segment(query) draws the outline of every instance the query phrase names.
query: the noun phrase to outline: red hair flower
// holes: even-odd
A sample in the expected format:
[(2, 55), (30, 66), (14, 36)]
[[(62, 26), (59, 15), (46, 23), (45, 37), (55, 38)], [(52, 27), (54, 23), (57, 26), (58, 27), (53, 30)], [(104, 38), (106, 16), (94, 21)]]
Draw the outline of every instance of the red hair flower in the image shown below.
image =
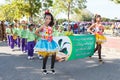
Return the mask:
[(49, 10), (46, 10), (45, 13), (46, 14), (50, 13)]

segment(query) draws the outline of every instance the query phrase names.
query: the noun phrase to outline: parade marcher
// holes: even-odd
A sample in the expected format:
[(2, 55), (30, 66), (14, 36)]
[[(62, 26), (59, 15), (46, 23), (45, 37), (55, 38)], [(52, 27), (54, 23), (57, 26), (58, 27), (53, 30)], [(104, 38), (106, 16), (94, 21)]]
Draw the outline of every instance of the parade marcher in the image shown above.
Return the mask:
[(22, 52), (25, 53), (27, 52), (27, 25), (26, 24), (22, 24), (22, 28), (23, 28), (21, 32), (21, 40), (22, 38), (21, 42)]
[(113, 22), (111, 26), (112, 30), (112, 34), (114, 35), (115, 31), (115, 22)]
[(20, 40), (21, 32), (22, 28), (20, 28), (20, 25), (19, 25), (17, 20), (13, 20), (15, 21), (14, 26), (16, 30), (17, 35), (16, 33), (17, 37), (17, 46), (19, 49), (20, 51), (21, 44), (21, 40), (20, 42), (21, 38)]
[(34, 49), (33, 49), (35, 45), (36, 41), (36, 37), (34, 29), (34, 25), (32, 24), (31, 23), (28, 27), (29, 29), (27, 33), (27, 46), (28, 54), (28, 58), (29, 60), (33, 59)]
[(14, 50), (15, 45), (17, 45), (17, 33), (16, 28), (15, 28), (13, 23), (11, 23), (10, 26), (9, 24), (11, 33), (10, 40), (10, 45), (13, 52)]
[[(106, 39), (103, 35), (104, 29), (104, 27), (101, 22), (101, 16), (100, 15), (96, 15), (95, 17), (95, 21), (88, 29), (89, 32), (95, 35), (96, 39), (96, 47), (94, 51), (95, 53), (98, 49), (99, 62), (102, 62), (103, 64), (103, 61), (101, 57), (101, 53), (102, 45), (101, 44), (106, 41)], [(90, 30), (93, 28), (96, 30), (94, 31)]]
[(10, 24), (7, 29), (6, 27), (6, 32), (8, 45), (9, 47), (11, 43), (10, 40), (10, 36), (12, 35), (11, 30), (11, 29), (12, 28)]
[(73, 30), (74, 34), (78, 34), (78, 30), (79, 32), (78, 28), (78, 24), (76, 23), (75, 22)]
[[(51, 59), (51, 70), (50, 70), (54, 75), (55, 71), (54, 69), (56, 54), (58, 49), (58, 45), (57, 44), (53, 39), (52, 32), (53, 28), (52, 28), (54, 24), (54, 19), (51, 13), (47, 12), (45, 12), (44, 20), (45, 20), (44, 24), (38, 29), (37, 29), (35, 33), (36, 33), (37, 36), (41, 37), (41, 40), (37, 42), (34, 48), (34, 49), (39, 52), (37, 53), (43, 56), (43, 63), (42, 70), (43, 74), (47, 74), (48, 73), (46, 69), (46, 66), (48, 58), (49, 56), (53, 57)], [(38, 33), (41, 32), (41, 34)]]
[(64, 32), (65, 36), (69, 36), (73, 35), (73, 31), (70, 24), (69, 26), (68, 24), (68, 30)]

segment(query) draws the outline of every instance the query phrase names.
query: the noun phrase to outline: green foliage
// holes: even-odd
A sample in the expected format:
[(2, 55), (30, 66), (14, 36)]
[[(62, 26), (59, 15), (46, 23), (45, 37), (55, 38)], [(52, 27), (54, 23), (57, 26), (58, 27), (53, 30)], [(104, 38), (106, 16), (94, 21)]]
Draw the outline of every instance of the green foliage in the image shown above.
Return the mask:
[(110, 0), (118, 4), (120, 4), (120, 0)]
[(87, 7), (85, 6), (86, 0), (55, 0), (53, 6), (54, 11), (54, 15), (56, 15), (62, 12), (65, 13), (67, 12), (68, 14), (68, 22), (69, 20), (69, 14), (81, 14), (81, 10)]
[(0, 6), (0, 11), (3, 15), (2, 14), (1, 18), (11, 21), (14, 19), (19, 19), (24, 15), (26, 14), (27, 15), (25, 12), (25, 9), (29, 7), (28, 6), (27, 4), (24, 4), (24, 0), (19, 0), (21, 1), (15, 0), (13, 0), (13, 1), (8, 4), (7, 4)]
[(34, 17), (32, 16), (36, 13), (39, 13), (40, 10), (39, 9), (41, 8), (41, 4), (40, 0), (6, 0), (10, 3), (8, 4), (6, 4), (0, 7), (1, 11), (0, 9), (0, 15), (2, 13), (5, 15), (2, 15), (2, 18), (12, 21), (14, 19), (19, 19), (25, 15), (29, 17), (29, 16), (32, 17)]
[(106, 22), (111, 20), (108, 18), (102, 17), (102, 21)]
[(30, 14), (30, 18), (31, 16), (32, 18), (35, 13), (39, 13), (39, 9), (41, 8), (41, 4), (40, 0), (29, 0), (25, 2), (28, 4), (29, 4), (28, 10), (27, 8), (26, 11), (27, 12)]
[(74, 21), (91, 21), (93, 14), (89, 11), (85, 9), (82, 9), (81, 12), (81, 14), (71, 14), (71, 18), (72, 16), (71, 20)]
[[(68, 15), (68, 20), (69, 18), (69, 14), (73, 15), (76, 15), (78, 19), (76, 20), (80, 20), (81, 17), (82, 19), (81, 15), (82, 17), (81, 13), (82, 15), (82, 9), (87, 7), (85, 6), (86, 0), (45, 0), (45, 4), (43, 5), (42, 6), (43, 1), (41, 0), (5, 0), (10, 4), (7, 4), (0, 6), (0, 20), (6, 19), (5, 20), (13, 21), (14, 19), (18, 19), (18, 20), (24, 16), (31, 17), (31, 18), (35, 16), (36, 12), (37, 14), (42, 13), (45, 11), (42, 9), (41, 9), (44, 5), (45, 9), (53, 9), (53, 12), (51, 12), (55, 15), (56, 15), (62, 12), (65, 13), (67, 13)], [(63, 20), (59, 20), (61, 24), (62, 21)]]
[(57, 20), (59, 25), (60, 24), (61, 24), (65, 21), (67, 20), (65, 19), (59, 19)]
[(93, 14), (89, 11), (85, 9), (83, 10), (82, 11), (81, 16), (82, 14), (82, 19), (80, 20), (85, 21), (91, 21), (92, 19)]
[(53, 0), (46, 0), (47, 4), (47, 7), (53, 6)]

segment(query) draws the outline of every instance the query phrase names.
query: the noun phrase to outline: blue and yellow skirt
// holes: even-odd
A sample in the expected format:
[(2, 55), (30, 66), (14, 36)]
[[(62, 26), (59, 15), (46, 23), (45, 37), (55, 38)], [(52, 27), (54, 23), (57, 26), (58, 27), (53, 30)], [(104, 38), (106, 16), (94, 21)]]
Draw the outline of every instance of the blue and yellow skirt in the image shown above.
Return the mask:
[(44, 57), (47, 56), (54, 54), (56, 54), (58, 50), (58, 46), (56, 42), (54, 40), (50, 41), (49, 41), (45, 39), (42, 39), (38, 41), (35, 46), (34, 49), (38, 54)]

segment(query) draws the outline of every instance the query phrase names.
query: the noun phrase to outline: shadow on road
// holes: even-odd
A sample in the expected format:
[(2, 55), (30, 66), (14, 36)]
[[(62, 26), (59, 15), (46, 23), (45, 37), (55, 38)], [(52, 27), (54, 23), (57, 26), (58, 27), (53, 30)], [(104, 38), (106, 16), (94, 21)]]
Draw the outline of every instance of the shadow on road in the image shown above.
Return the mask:
[[(39, 60), (37, 57), (33, 60), (27, 60), (26, 58), (26, 54), (16, 55), (9, 54), (5, 53), (0, 53), (0, 80), (119, 80), (120, 76), (119, 77), (120, 71), (120, 60), (118, 59), (114, 59), (110, 60), (106, 59), (104, 64), (100, 64), (98, 63), (98, 59), (96, 59), (96, 57), (91, 58), (93, 59), (88, 58), (75, 60), (71, 61), (61, 62), (56, 62), (55, 68), (56, 72), (56, 74), (55, 75), (51, 74), (43, 75), (41, 71), (42, 61), (43, 60)], [(47, 65), (48, 70), (50, 66), (50, 59), (52, 58), (49, 58)]]

